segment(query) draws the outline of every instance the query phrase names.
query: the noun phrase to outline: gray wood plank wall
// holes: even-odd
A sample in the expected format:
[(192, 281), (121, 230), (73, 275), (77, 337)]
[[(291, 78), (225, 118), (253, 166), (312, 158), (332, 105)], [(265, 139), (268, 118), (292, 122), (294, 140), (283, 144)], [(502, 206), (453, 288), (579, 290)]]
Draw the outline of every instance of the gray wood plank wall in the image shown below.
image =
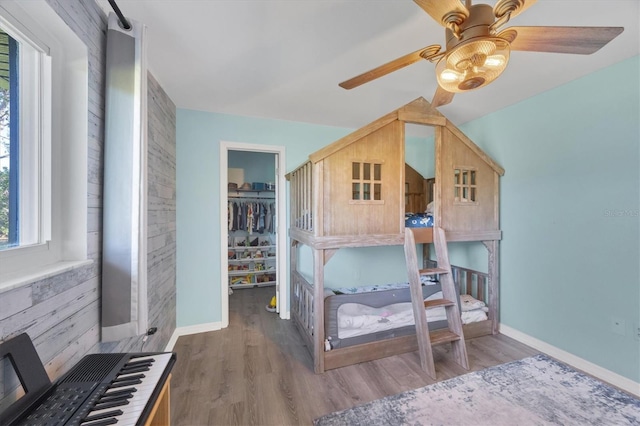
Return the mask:
[(100, 299), (102, 204), (104, 121), (104, 82), (107, 16), (93, 0), (46, 0), (50, 5), (87, 46), (89, 61), (89, 131), (87, 136), (88, 152), (88, 257), (94, 261), (91, 265), (61, 274), (3, 293), (0, 297), (0, 342), (23, 332), (30, 335), (50, 376), (54, 380), (73, 366), (87, 353), (102, 352), (158, 351), (164, 349), (176, 327), (176, 168), (175, 133), (176, 107), (152, 75), (148, 75), (148, 284), (149, 324), (159, 330), (142, 346), (142, 337), (137, 337), (117, 342), (100, 343)]

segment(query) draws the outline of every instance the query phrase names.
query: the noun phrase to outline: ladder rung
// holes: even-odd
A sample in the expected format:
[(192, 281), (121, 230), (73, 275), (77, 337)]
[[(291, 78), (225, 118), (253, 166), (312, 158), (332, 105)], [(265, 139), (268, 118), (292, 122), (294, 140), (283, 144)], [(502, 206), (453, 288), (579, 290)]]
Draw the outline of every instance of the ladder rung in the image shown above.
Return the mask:
[(430, 332), (430, 341), (432, 345), (434, 345), (451, 342), (455, 341), (460, 340), (460, 336), (447, 328), (436, 330)]
[(443, 268), (439, 268), (435, 267), (437, 268), (420, 269), (418, 273), (422, 276), (430, 276), (435, 275), (448, 273), (449, 271)]
[(435, 299), (433, 300), (424, 300), (424, 304), (425, 308), (432, 308), (444, 306), (445, 307), (450, 306), (454, 306), (455, 302), (445, 299)]

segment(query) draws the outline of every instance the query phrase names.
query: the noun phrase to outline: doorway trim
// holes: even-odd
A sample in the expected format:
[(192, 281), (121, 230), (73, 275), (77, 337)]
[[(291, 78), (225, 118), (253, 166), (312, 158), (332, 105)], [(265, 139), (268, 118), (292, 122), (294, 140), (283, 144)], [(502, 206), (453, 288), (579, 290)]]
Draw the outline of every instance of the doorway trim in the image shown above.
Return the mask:
[(220, 210), (220, 257), (220, 277), (222, 321), (222, 329), (229, 326), (229, 292), (227, 263), (228, 241), (222, 237), (228, 234), (227, 212), (228, 194), (228, 151), (245, 151), (269, 153), (277, 154), (276, 175), (276, 235), (277, 281), (276, 286), (277, 304), (276, 309), (281, 319), (290, 319), (288, 287), (287, 258), (286, 200), (285, 155), (285, 147), (281, 146), (255, 144), (225, 141), (220, 141), (220, 194), (219, 198)]

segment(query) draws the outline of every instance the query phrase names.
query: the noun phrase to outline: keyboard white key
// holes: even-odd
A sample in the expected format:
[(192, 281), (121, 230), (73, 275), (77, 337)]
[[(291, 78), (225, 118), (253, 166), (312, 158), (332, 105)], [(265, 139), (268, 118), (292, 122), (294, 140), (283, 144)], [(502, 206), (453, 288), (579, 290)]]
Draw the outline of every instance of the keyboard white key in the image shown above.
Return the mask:
[[(145, 378), (141, 378), (142, 383), (120, 387), (110, 388), (102, 395), (105, 396), (113, 395), (122, 390), (128, 388), (135, 388), (136, 391), (132, 393), (132, 398), (128, 399), (128, 404), (91, 411), (86, 416), (90, 418), (106, 414), (115, 410), (121, 410), (123, 414), (109, 417), (117, 420), (117, 426), (128, 425), (135, 425), (138, 421), (143, 411), (150, 399), (151, 395), (158, 385), (167, 365), (171, 361), (172, 353), (162, 353), (148, 356), (131, 358), (125, 366), (135, 364), (136, 362), (146, 360), (154, 360), (148, 371), (118, 375), (115, 380), (139, 375), (143, 374)], [(92, 423), (85, 423), (88, 426)]]

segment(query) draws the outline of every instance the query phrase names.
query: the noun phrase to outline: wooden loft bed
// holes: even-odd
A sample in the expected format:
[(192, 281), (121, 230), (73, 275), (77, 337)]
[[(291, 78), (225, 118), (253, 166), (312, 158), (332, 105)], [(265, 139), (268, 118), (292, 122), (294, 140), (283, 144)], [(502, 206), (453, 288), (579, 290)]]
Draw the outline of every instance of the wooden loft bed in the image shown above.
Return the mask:
[[(435, 226), (445, 229), (447, 241), (481, 241), (488, 250), (488, 273), (484, 274), (462, 268), (453, 269), (461, 291), (481, 297), (488, 307), (488, 320), (464, 326), (465, 338), (498, 333), (498, 252), (501, 233), (499, 226), (499, 178), (505, 171), (422, 97), (384, 116), (310, 155), (307, 161), (286, 176), (290, 182), (291, 212), (289, 235), (291, 242), (291, 311), (293, 319), (312, 350), (315, 372), (320, 373), (328, 369), (415, 350), (415, 335), (391, 338), (365, 344), (325, 351), (329, 347), (325, 338), (324, 267), (339, 248), (400, 245), (404, 243), (405, 209), (425, 206), (429, 189), (433, 192)], [(405, 122), (435, 127), (435, 178), (427, 181), (405, 163)], [(298, 249), (301, 244), (311, 248), (313, 259), (313, 276), (310, 283), (298, 270)], [(428, 246), (424, 248), (425, 263), (429, 262)], [(423, 198), (414, 193), (424, 192)]]

